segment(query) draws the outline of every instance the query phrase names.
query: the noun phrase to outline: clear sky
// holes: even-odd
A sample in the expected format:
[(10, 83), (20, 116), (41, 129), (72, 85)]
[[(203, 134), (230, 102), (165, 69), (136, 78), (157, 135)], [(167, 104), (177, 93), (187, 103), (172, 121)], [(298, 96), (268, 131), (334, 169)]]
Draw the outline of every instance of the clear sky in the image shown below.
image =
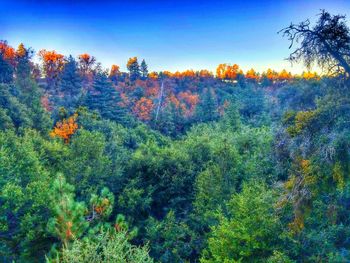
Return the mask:
[(313, 21), (321, 8), (331, 12), (349, 15), (350, 22), (350, 0), (297, 0), (273, 1), (251, 0), (239, 1), (235, 0), (197, 1), (157, 1), (153, 0), (133, 1), (104, 1), (83, 1), (79, 0), (63, 1), (33, 1), (0, 0), (0, 39), (7, 40), (10, 45), (16, 46), (21, 42), (37, 51), (41, 49), (54, 50), (65, 55), (87, 53), (94, 55), (106, 69), (112, 64), (119, 64), (123, 70), (128, 58), (134, 56), (145, 59), (151, 71), (192, 69), (197, 70), (205, 68), (214, 71), (219, 63), (237, 63), (245, 70), (253, 67), (261, 72), (269, 67), (279, 70), (285, 68), (293, 72), (301, 72), (301, 66), (291, 67), (289, 62), (283, 61), (289, 54), (287, 39), (283, 39), (277, 32), (292, 22), (298, 22), (310, 17)]

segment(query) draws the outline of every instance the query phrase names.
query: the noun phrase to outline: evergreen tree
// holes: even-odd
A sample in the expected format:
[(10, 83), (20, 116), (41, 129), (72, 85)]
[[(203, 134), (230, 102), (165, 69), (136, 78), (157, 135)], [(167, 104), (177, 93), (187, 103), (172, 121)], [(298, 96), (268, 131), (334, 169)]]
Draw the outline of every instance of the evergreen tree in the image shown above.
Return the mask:
[(11, 65), (4, 59), (1, 53), (0, 54), (0, 83), (11, 83), (13, 80), (13, 69)]
[(66, 94), (70, 96), (77, 96), (80, 94), (82, 86), (82, 82), (81, 78), (79, 74), (77, 63), (74, 58), (70, 55), (67, 60), (60, 77), (59, 87), (59, 91)]
[(234, 262), (265, 262), (276, 251), (283, 248), (283, 243), (281, 237), (282, 230), (280, 221), (273, 209), (274, 199), (272, 192), (263, 185), (256, 183), (244, 184), (242, 192), (238, 194), (234, 194), (228, 204), (229, 214), (229, 218), (221, 215), (219, 221), (219, 225), (213, 228), (211, 237), (208, 242), (208, 250), (205, 250), (200, 262), (205, 263)]
[(48, 201), (49, 195), (47, 190), (51, 184), (50, 176), (45, 168), (41, 158), (35, 149), (42, 150), (38, 142), (42, 140), (39, 134), (27, 129), (23, 136), (16, 136), (13, 131), (0, 132), (0, 204), (0, 262), (43, 262), (44, 253), (49, 249), (50, 245), (46, 227), (49, 215), (48, 210)]
[[(95, 237), (91, 238), (87, 238), (80, 240), (78, 239), (74, 241), (71, 247), (65, 247), (62, 251), (59, 262), (66, 263), (78, 262), (81, 263), (102, 263), (106, 262), (113, 263), (153, 263), (153, 259), (149, 255), (147, 246), (142, 247), (138, 247), (131, 244), (128, 239), (129, 237), (129, 233), (122, 231), (118, 232), (112, 229), (110, 230), (102, 230), (97, 233)], [(48, 261), (52, 263), (57, 261)]]
[(208, 121), (213, 121), (217, 119), (219, 117), (217, 109), (217, 104), (215, 94), (212, 88), (208, 89), (205, 89), (202, 94), (200, 104), (198, 105), (197, 112), (197, 117), (199, 121), (207, 122)]
[(241, 120), (238, 105), (233, 100), (225, 111), (222, 120), (222, 122), (225, 127), (233, 130), (234, 131), (238, 130), (241, 126)]
[(77, 63), (74, 58), (70, 55), (68, 58), (66, 63), (60, 75), (60, 79), (58, 85), (58, 92), (63, 94), (55, 97), (55, 104), (58, 106), (62, 106), (66, 108), (70, 113), (73, 113), (79, 102), (82, 89), (82, 80), (79, 72)]
[(127, 63), (127, 68), (129, 71), (129, 76), (131, 81), (133, 81), (139, 78), (140, 76), (140, 67), (138, 62), (137, 57), (132, 57), (134, 58), (129, 58), (128, 62)]
[(140, 65), (141, 76), (144, 80), (145, 79), (148, 77), (148, 66), (145, 61), (144, 59), (143, 59)]
[(18, 83), (23, 87), (29, 88), (31, 80), (31, 64), (30, 60), (32, 56), (33, 52), (31, 49), (26, 49), (22, 43), (18, 46), (18, 48), (16, 52), (16, 77), (17, 83)]
[(50, 195), (52, 199), (52, 210), (54, 217), (49, 220), (48, 227), (49, 231), (53, 234), (58, 237), (62, 244), (67, 247), (68, 243), (82, 235), (89, 225), (84, 216), (87, 210), (85, 204), (81, 202), (76, 202), (74, 199), (74, 187), (66, 182), (64, 177), (60, 174), (53, 183)]
[(87, 107), (93, 110), (96, 110), (100, 113), (102, 117), (124, 124), (128, 122), (128, 117), (126, 111), (126, 109), (121, 106), (121, 99), (120, 95), (116, 89), (115, 89), (105, 73), (99, 71), (95, 77), (92, 89), (88, 91), (85, 103)]
[(176, 131), (177, 133), (176, 126), (177, 122), (184, 121), (180, 118), (182, 117), (179, 113), (179, 111), (172, 102), (170, 104), (166, 106), (164, 110), (161, 112), (160, 117), (155, 123), (156, 127), (156, 129), (160, 131), (164, 134), (168, 136), (176, 136)]

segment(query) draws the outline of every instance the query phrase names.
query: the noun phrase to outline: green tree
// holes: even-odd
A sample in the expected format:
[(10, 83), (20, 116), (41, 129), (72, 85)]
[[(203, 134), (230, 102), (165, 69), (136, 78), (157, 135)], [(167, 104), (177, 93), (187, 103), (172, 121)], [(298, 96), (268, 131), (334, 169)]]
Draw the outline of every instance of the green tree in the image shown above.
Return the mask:
[(66, 183), (65, 179), (62, 175), (58, 175), (56, 180), (53, 183), (50, 194), (52, 205), (52, 209), (53, 217), (49, 220), (48, 225), (48, 231), (58, 238), (65, 248), (68, 246), (70, 242), (82, 236), (84, 232), (87, 228), (89, 224), (87, 220), (85, 220), (85, 216), (87, 209), (83, 202), (76, 202), (74, 199), (74, 187)]
[(48, 206), (49, 194), (48, 190), (52, 181), (48, 172), (41, 161), (41, 157), (37, 150), (42, 152), (43, 148), (36, 144), (36, 138), (40, 137), (37, 132), (27, 130), (22, 137), (16, 136), (12, 131), (0, 132), (0, 203), (1, 207), (0, 212), (0, 257), (2, 261), (9, 262), (13, 260), (20, 262), (36, 262), (43, 259), (44, 253), (48, 251), (51, 244), (50, 238), (47, 232), (46, 225), (50, 215)]
[(197, 119), (202, 122), (212, 121), (217, 120), (219, 116), (218, 114), (216, 97), (214, 92), (213, 89), (205, 89), (202, 94), (200, 103), (197, 108)]
[(31, 69), (31, 63), (30, 59), (31, 59), (33, 55), (33, 51), (30, 49), (26, 49), (22, 43), (18, 46), (18, 48), (16, 52), (16, 66), (15, 71), (16, 77), (16, 81), (21, 88), (22, 86), (22, 90), (29, 92), (31, 91), (32, 84)]
[(75, 97), (79, 95), (80, 95), (82, 87), (82, 80), (80, 76), (77, 63), (74, 58), (70, 55), (67, 59), (67, 60), (60, 75), (59, 87), (59, 91), (62, 92), (67, 95), (67, 97), (71, 96)]
[[(66, 263), (88, 263), (92, 262), (99, 263), (107, 262), (112, 263), (151, 263), (153, 262), (152, 258), (148, 255), (148, 246), (140, 247), (132, 245), (128, 240), (128, 233), (121, 231), (117, 232), (112, 229), (110, 230), (102, 230), (93, 237), (75, 240), (70, 247), (65, 247), (62, 251), (61, 256), (58, 258), (59, 262)], [(48, 260), (48, 262), (56, 262), (53, 260)]]
[(71, 144), (68, 146), (69, 150), (68, 159), (65, 161), (61, 170), (65, 175), (69, 183), (76, 186), (76, 192), (79, 198), (87, 200), (92, 193), (93, 193), (101, 189), (106, 185), (113, 185), (116, 179), (111, 172), (111, 161), (105, 153), (106, 145), (105, 137), (100, 132), (90, 132), (86, 130), (80, 130), (76, 136), (72, 140)]
[(184, 262), (187, 260), (189, 260), (194, 252), (195, 246), (195, 239), (194, 241), (193, 233), (187, 225), (183, 222), (177, 220), (173, 211), (171, 211), (160, 221), (158, 221), (153, 218), (149, 220), (146, 228), (147, 230), (146, 240), (149, 240), (151, 249), (150, 253), (153, 257), (161, 262), (167, 263), (174, 262)]
[(102, 117), (108, 119), (124, 124), (128, 122), (128, 118), (126, 111), (126, 109), (121, 106), (121, 100), (120, 96), (118, 92), (112, 84), (105, 73), (99, 71), (95, 77), (92, 89), (88, 90), (85, 102), (86, 106), (92, 110), (96, 110), (100, 113)]
[(144, 59), (143, 59), (140, 65), (140, 70), (141, 76), (144, 80), (145, 79), (148, 77), (148, 66), (145, 61)]
[(1, 53), (0, 54), (0, 83), (11, 83), (13, 80), (13, 76), (14, 72), (13, 68), (3, 57)]
[(140, 76), (140, 68), (137, 57), (132, 57), (131, 59), (130, 57), (127, 63), (127, 68), (129, 71), (129, 76), (131, 81), (133, 81), (139, 78)]
[(282, 232), (282, 226), (273, 208), (275, 201), (272, 191), (267, 189), (266, 185), (255, 183), (244, 184), (242, 192), (238, 194), (234, 194), (228, 204), (228, 208), (231, 214), (227, 217), (221, 215), (218, 226), (213, 227), (211, 235), (208, 241), (208, 248), (204, 253), (200, 262), (263, 262), (273, 254), (282, 244), (280, 237)]

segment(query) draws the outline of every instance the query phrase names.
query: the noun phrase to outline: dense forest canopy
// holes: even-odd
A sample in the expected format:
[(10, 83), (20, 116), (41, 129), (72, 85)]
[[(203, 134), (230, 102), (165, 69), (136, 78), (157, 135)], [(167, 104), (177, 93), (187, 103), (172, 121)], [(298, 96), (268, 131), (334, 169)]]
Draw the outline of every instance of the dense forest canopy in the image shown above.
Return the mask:
[[(298, 76), (284, 70), (277, 72), (271, 69), (258, 74), (253, 68), (244, 73), (237, 64), (219, 64), (216, 71), (151, 72), (144, 58), (132, 57), (127, 62), (127, 72), (122, 72), (116, 64), (106, 71), (94, 56), (85, 53), (75, 57), (44, 49), (37, 52), (21, 43), (16, 49), (3, 40), (0, 44), (0, 262), (7, 262), (229, 262), (350, 262), (350, 101), (349, 70), (350, 33), (344, 16), (322, 12), (314, 26), (308, 21), (292, 25), (282, 30), (295, 49), (289, 57), (292, 62), (302, 61), (308, 66), (317, 64), (325, 70), (321, 73), (306, 71)], [(34, 56), (40, 57), (40, 64), (34, 63)]]

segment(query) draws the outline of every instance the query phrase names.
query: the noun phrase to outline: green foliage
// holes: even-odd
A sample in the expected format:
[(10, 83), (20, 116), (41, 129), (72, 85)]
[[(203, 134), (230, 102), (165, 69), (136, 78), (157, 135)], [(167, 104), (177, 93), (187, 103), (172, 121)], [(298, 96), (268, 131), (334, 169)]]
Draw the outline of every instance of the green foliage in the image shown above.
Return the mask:
[(148, 76), (148, 67), (144, 59), (141, 61), (140, 68), (140, 73), (142, 78), (147, 78)]
[(92, 110), (96, 110), (100, 113), (102, 117), (108, 119), (124, 124), (128, 123), (128, 117), (126, 112), (124, 108), (120, 106), (121, 100), (120, 96), (117, 91), (112, 85), (112, 84), (104, 72), (98, 72), (95, 76), (92, 89), (88, 90), (85, 101), (85, 105)]
[(192, 253), (194, 253), (195, 243), (194, 237), (192, 232), (188, 225), (183, 222), (177, 220), (173, 211), (170, 211), (161, 222), (151, 218), (147, 225), (147, 233), (146, 238), (150, 243), (151, 248), (150, 255), (157, 259), (161, 262), (184, 262), (190, 258)]
[(108, 188), (104, 187), (101, 191), (100, 195), (92, 194), (90, 200), (90, 206), (93, 213), (92, 218), (89, 220), (94, 220), (94, 217), (98, 217), (104, 219), (108, 219), (112, 212), (114, 204), (114, 195), (110, 192)]
[(49, 198), (48, 190), (51, 182), (50, 176), (42, 164), (40, 156), (35, 149), (35, 145), (29, 133), (17, 138), (11, 130), (6, 132), (0, 132), (0, 202), (1, 206), (0, 215), (0, 236), (1, 246), (0, 255), (5, 261), (16, 260), (27, 262), (35, 261), (37, 259), (43, 258), (45, 251), (49, 248), (50, 244), (48, 234), (46, 230), (46, 225), (49, 215), (49, 210), (47, 201)]
[(60, 78), (58, 85), (58, 90), (59, 96), (56, 96), (55, 99), (56, 101), (54, 103), (59, 106), (62, 106), (69, 110), (71, 114), (74, 109), (78, 104), (80, 102), (82, 89), (82, 79), (79, 73), (77, 62), (75, 60), (72, 56), (69, 56), (67, 60), (61, 73)]
[(11, 83), (13, 80), (13, 75), (14, 71), (11, 65), (4, 59), (2, 54), (0, 54), (0, 83)]
[[(127, 68), (129, 71), (129, 76), (131, 81), (133, 81), (139, 78), (140, 76), (140, 66), (138, 62), (137, 57), (133, 57), (135, 58), (130, 58), (127, 64)], [(145, 68), (145, 62), (142, 69), (144, 71), (141, 73), (145, 73), (147, 70), (147, 65)]]
[[(91, 238), (78, 239), (74, 241), (70, 247), (65, 247), (62, 252), (59, 258), (59, 262), (66, 263), (88, 263), (93, 262), (100, 263), (104, 262), (117, 263), (152, 263), (153, 261), (148, 254), (148, 249), (146, 246), (142, 247), (138, 247), (130, 244), (127, 237), (127, 233), (123, 231), (119, 232), (116, 232), (112, 230), (102, 231)], [(54, 260), (47, 260), (47, 262), (57, 262)]]
[[(93, 69), (94, 59), (87, 65), (78, 67), (74, 59), (69, 57), (58, 71), (53, 73), (58, 85), (44, 93), (42, 89), (48, 80), (39, 76), (31, 60), (32, 51), (20, 45), (10, 64), (0, 56), (0, 262), (43, 262), (46, 256), (49, 262), (202, 262), (348, 262), (350, 258), (350, 210), (349, 206), (350, 198), (350, 97), (348, 81), (336, 78), (292, 79), (281, 81), (265, 78), (260, 81), (253, 81), (239, 74), (236, 81), (223, 81), (204, 72), (188, 72), (171, 76), (166, 72), (148, 74), (147, 64), (142, 60), (140, 67), (136, 58), (130, 59), (127, 66), (130, 74), (121, 72), (115, 67), (116, 75), (108, 77), (98, 64)], [(67, 143), (48, 137), (53, 123), (68, 117), (74, 112), (78, 129)], [(135, 103), (144, 97), (151, 105), (138, 110), (154, 112), (160, 95), (159, 81), (164, 81), (164, 93), (157, 117), (153, 115), (144, 123), (133, 117)]]
[(72, 56), (69, 56), (61, 74), (59, 86), (59, 90), (64, 93), (71, 96), (76, 96), (80, 94), (82, 86), (82, 81), (79, 75), (78, 70), (77, 62), (75, 60)]
[(68, 155), (61, 170), (65, 175), (69, 183), (76, 185), (76, 190), (79, 197), (87, 197), (91, 194), (104, 187), (107, 182), (111, 185), (118, 180), (118, 174), (112, 174), (110, 158), (105, 154), (106, 146), (106, 141), (104, 135), (98, 132), (92, 132), (82, 129), (78, 133), (73, 139), (69, 147)]
[(205, 90), (204, 90), (202, 95), (202, 99), (199, 106), (198, 107), (197, 114), (199, 121), (204, 122), (217, 120), (219, 116), (218, 114), (217, 107), (217, 102), (215, 96), (215, 94), (212, 89), (207, 89)]
[(275, 200), (271, 191), (267, 189), (265, 185), (256, 183), (244, 184), (242, 192), (234, 195), (228, 204), (228, 208), (230, 214), (228, 218), (221, 215), (218, 226), (214, 227), (212, 230), (211, 236), (208, 241), (208, 248), (201, 259), (201, 262), (262, 262), (271, 256), (273, 252), (281, 243), (280, 236), (282, 228), (278, 218), (274, 211), (273, 206)]
[(83, 216), (86, 214), (87, 210), (84, 203), (74, 201), (74, 187), (66, 183), (65, 179), (62, 175), (58, 175), (57, 179), (53, 182), (52, 189), (50, 194), (52, 205), (52, 213), (54, 216), (49, 220), (48, 225), (48, 231), (58, 238), (66, 248), (70, 242), (75, 239), (80, 237), (88, 227), (88, 223)]

